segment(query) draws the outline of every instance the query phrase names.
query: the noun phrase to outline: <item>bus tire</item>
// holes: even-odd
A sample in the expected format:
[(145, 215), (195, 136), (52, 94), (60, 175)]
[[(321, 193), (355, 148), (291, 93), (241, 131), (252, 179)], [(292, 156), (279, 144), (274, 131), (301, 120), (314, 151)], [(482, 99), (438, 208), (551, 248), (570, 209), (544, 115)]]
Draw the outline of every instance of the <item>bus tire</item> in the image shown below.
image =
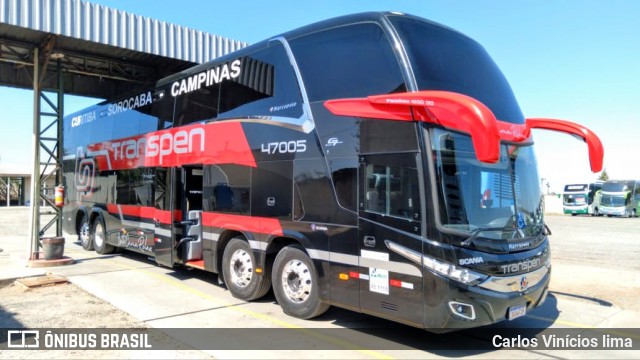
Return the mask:
[(272, 276), (272, 281), (274, 285), (274, 293), (277, 301), (280, 305), (284, 312), (288, 315), (302, 319), (310, 319), (320, 315), (328, 310), (329, 304), (321, 302), (319, 296), (319, 284), (316, 270), (311, 260), (306, 253), (296, 246), (287, 246), (280, 251), (276, 257), (274, 262)]
[(92, 234), (91, 229), (91, 225), (88, 218), (86, 214), (83, 214), (81, 219), (79, 223), (78, 232), (78, 240), (82, 247), (84, 249), (89, 251), (94, 250), (93, 240), (91, 234)]
[(257, 264), (254, 254), (248, 242), (242, 238), (232, 238), (224, 250), (222, 262), (222, 267), (225, 283), (228, 289), (234, 297), (242, 300), (249, 301), (263, 297), (269, 291), (271, 284), (271, 277), (267, 268), (263, 269), (263, 273), (259, 274), (255, 271)]
[(109, 254), (113, 252), (114, 246), (107, 243), (106, 229), (104, 223), (103, 217), (99, 215), (94, 219), (91, 233), (92, 243), (95, 249), (96, 253), (101, 254)]

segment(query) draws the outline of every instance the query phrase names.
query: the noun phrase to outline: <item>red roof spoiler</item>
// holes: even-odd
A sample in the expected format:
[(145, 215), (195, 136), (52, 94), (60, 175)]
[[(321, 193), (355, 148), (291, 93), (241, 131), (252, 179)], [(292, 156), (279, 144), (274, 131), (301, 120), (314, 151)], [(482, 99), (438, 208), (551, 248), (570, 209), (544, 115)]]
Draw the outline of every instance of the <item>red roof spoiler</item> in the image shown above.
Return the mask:
[(530, 137), (530, 128), (541, 128), (565, 132), (579, 136), (588, 143), (592, 172), (598, 172), (602, 169), (603, 147), (597, 136), (585, 127), (565, 121), (548, 119), (527, 119), (526, 124), (513, 124), (497, 120), (491, 110), (481, 102), (471, 97), (458, 93), (442, 91), (420, 91), (371, 96), (364, 98), (338, 99), (325, 101), (324, 106), (335, 115), (403, 121), (422, 121), (438, 124), (446, 128), (470, 134), (478, 160), (483, 162), (494, 163), (498, 161), (500, 150), (500, 140), (520, 142)]
[(540, 118), (526, 118), (526, 124), (529, 129), (543, 129), (557, 131), (567, 133), (578, 137), (587, 143), (591, 170), (595, 173), (601, 171), (603, 167), (604, 148), (598, 136), (589, 129), (581, 125), (567, 121), (554, 119)]

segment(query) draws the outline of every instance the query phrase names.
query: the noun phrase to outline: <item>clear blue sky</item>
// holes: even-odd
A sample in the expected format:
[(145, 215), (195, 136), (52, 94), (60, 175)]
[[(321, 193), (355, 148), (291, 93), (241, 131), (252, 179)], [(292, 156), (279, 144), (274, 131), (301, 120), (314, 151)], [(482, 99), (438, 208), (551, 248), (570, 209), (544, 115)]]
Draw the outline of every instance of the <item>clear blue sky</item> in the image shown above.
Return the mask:
[[(428, 0), (402, 1), (342, 1), (336, 0), (309, 2), (297, 1), (227, 1), (183, 0), (179, 2), (168, 0), (144, 1), (116, 0), (93, 0), (96, 3), (251, 43), (319, 20), (350, 13), (374, 10), (393, 10), (417, 15), (452, 27), (475, 39), (485, 47), (506, 75), (526, 116), (559, 118), (582, 123), (596, 132), (605, 145), (605, 167), (610, 176), (616, 178), (640, 178), (640, 25), (640, 0), (589, 1), (520, 1), (502, 0), (480, 1)], [(540, 176), (550, 183), (552, 190), (560, 190), (564, 183), (595, 180), (589, 170), (586, 145), (568, 136), (535, 130)], [(0, 162), (29, 163), (31, 151), (32, 96), (30, 91), (0, 88)], [(78, 110), (92, 103), (86, 99), (68, 98), (65, 104), (67, 113)]]

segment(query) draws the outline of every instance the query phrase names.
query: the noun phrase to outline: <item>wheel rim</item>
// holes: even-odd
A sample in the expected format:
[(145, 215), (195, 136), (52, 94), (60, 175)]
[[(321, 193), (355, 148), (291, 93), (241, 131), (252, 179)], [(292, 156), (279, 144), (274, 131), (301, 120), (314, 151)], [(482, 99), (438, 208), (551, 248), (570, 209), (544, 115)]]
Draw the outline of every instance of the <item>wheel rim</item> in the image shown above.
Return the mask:
[(102, 224), (98, 222), (95, 227), (94, 242), (94, 243), (97, 249), (101, 248), (104, 243), (105, 239), (104, 229), (103, 228)]
[(230, 267), (231, 281), (236, 285), (240, 287), (244, 287), (248, 286), (252, 279), (253, 273), (253, 267), (251, 255), (246, 251), (241, 249), (237, 250), (232, 254), (229, 267)]
[(304, 303), (310, 296), (312, 288), (312, 279), (310, 269), (301, 260), (291, 260), (284, 266), (282, 274), (282, 287), (287, 297), (294, 303)]
[(79, 231), (79, 235), (81, 243), (84, 245), (88, 244), (90, 240), (90, 230), (89, 223), (85, 221), (82, 224)]

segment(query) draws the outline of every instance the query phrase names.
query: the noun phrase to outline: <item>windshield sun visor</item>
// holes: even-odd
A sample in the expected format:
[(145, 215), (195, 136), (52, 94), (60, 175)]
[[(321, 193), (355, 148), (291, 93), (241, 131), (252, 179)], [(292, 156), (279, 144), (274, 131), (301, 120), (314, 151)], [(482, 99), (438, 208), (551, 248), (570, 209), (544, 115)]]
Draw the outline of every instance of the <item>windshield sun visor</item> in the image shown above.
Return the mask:
[(491, 109), (476, 99), (456, 92), (426, 90), (426, 91), (409, 92), (369, 96), (365, 98), (336, 99), (327, 101), (323, 104), (334, 115), (402, 121), (419, 121), (435, 123), (449, 129), (469, 134), (478, 160), (487, 163), (496, 163), (499, 159), (500, 141), (521, 142), (529, 138), (531, 128), (560, 131), (577, 136), (585, 141), (588, 146), (591, 169), (594, 173), (602, 170), (604, 150), (601, 141), (592, 131), (581, 125), (562, 120), (535, 118), (527, 119), (525, 124), (515, 124), (497, 120)]
[(576, 136), (587, 143), (591, 170), (594, 173), (601, 172), (603, 165), (603, 161), (604, 151), (602, 143), (596, 134), (589, 129), (581, 125), (569, 121), (543, 118), (527, 118), (526, 121), (527, 128), (532, 129), (544, 129), (562, 132)]
[(479, 101), (463, 94), (443, 91), (420, 91), (371, 96), (365, 98), (329, 100), (323, 104), (335, 115), (406, 121), (414, 120), (435, 123), (447, 128), (470, 134), (478, 160), (483, 162), (494, 163), (498, 161), (500, 150), (500, 138), (497, 121), (490, 109)]

